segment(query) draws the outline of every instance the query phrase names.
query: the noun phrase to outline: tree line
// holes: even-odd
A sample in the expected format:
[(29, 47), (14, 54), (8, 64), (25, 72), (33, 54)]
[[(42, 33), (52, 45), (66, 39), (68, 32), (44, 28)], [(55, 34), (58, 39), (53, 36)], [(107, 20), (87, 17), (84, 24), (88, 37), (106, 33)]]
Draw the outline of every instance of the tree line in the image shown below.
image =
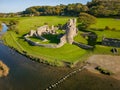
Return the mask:
[(120, 0), (91, 0), (93, 1), (89, 2), (85, 5), (84, 5), (80, 3), (76, 3), (65, 5), (61, 4), (56, 6), (33, 6), (28, 8), (21, 12), (16, 13), (12, 13), (4, 14), (0, 13), (0, 17), (5, 16), (5, 15), (10, 17), (17, 16), (43, 16), (47, 15), (51, 16), (49, 15), (53, 16), (51, 15), (66, 16), (80, 16), (78, 15), (82, 12), (88, 13), (95, 16), (100, 17), (116, 16), (120, 16)]
[(75, 3), (77, 4), (73, 4), (63, 5), (63, 4), (55, 6), (35, 6), (27, 8), (26, 10), (21, 13), (24, 14), (29, 14), (38, 16), (41, 15), (56, 15), (63, 16), (61, 15), (70, 16), (77, 16), (80, 12), (84, 12), (88, 11), (88, 7), (85, 5), (80, 4), (82, 3)]
[(93, 15), (99, 17), (114, 16), (120, 16), (120, 0), (91, 0), (93, 1), (89, 2), (85, 5), (84, 5), (80, 3), (70, 4), (66, 5), (60, 4), (62, 5), (52, 6), (35, 6), (27, 8), (26, 10), (21, 13), (23, 14), (38, 15), (38, 16), (41, 15), (56, 15), (63, 16), (61, 15), (70, 16), (77, 16), (81, 13), (79, 12), (85, 12)]

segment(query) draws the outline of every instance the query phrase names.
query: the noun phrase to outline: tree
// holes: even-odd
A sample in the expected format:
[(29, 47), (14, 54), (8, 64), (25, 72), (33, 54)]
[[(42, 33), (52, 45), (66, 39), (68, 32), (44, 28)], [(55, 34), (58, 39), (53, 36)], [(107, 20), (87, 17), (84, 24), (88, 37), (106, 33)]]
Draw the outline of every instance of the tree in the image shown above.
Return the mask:
[(78, 27), (80, 29), (84, 29), (88, 28), (91, 24), (95, 24), (96, 22), (96, 17), (93, 16), (89, 14), (85, 13), (80, 13), (80, 14), (77, 20), (79, 24)]
[(93, 15), (101, 17), (102, 15), (102, 17), (111, 16), (119, 16), (120, 4), (120, 0), (92, 0), (92, 1), (87, 3), (87, 5), (89, 9), (89, 13)]
[(17, 26), (19, 22), (20, 21), (15, 20), (11, 20), (10, 22), (9, 20), (9, 30), (14, 30), (18, 35), (19, 31), (17, 28)]
[(34, 6), (27, 8), (24, 12), (23, 10), (22, 14), (27, 14), (42, 15), (59, 15), (57, 16), (61, 15), (74, 16), (78, 16), (80, 12), (87, 12), (88, 11), (88, 7), (87, 6), (80, 3), (75, 3), (77, 4), (71, 4), (65, 5), (61, 4), (56, 6)]

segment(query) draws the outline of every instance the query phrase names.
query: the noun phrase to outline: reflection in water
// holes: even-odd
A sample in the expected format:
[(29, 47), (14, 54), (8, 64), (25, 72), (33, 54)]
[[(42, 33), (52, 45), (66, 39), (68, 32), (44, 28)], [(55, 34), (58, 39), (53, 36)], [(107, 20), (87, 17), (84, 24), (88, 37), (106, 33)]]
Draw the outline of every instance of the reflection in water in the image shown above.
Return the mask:
[(2, 28), (3, 26), (2, 32), (6, 32), (8, 28), (6, 24), (2, 23)]
[(4, 23), (2, 23), (2, 31), (0, 33), (1, 34), (5, 33), (8, 29), (7, 25)]

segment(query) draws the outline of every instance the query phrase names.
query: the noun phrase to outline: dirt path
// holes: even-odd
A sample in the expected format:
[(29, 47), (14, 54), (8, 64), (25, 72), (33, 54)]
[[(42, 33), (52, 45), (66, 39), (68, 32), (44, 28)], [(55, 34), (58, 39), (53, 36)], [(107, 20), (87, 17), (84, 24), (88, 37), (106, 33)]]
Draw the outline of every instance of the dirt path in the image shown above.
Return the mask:
[(119, 80), (120, 80), (120, 56), (105, 55), (94, 55), (92, 56), (86, 61), (91, 64), (89, 65), (91, 66), (87, 67), (88, 70), (94, 72), (95, 73), (99, 73), (97, 72), (99, 71), (95, 70), (95, 67), (99, 66), (108, 70), (114, 73), (112, 76), (113, 77)]

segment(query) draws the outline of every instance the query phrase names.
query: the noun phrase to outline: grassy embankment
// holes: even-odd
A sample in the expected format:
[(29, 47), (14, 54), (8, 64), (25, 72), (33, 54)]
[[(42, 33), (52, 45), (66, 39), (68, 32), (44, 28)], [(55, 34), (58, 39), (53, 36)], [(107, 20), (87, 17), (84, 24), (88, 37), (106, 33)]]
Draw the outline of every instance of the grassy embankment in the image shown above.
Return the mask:
[(0, 20), (0, 32), (2, 29), (2, 24)]
[(0, 63), (0, 77), (4, 77), (8, 75), (9, 73), (9, 69), (1, 60)]
[[(66, 44), (63, 47), (54, 49), (50, 48), (47, 48), (35, 46), (31, 46), (26, 42), (24, 41), (23, 36), (23, 35), (27, 33), (31, 30), (33, 29), (34, 30), (39, 26), (43, 25), (44, 23), (48, 23), (49, 25), (53, 25), (62, 24), (66, 23), (69, 18), (71, 18), (72, 17), (67, 17), (49, 16), (43, 16), (39, 17), (30, 17), (12, 18), (8, 20), (14, 19), (20, 20), (17, 26), (18, 31), (19, 29), (19, 34), (16, 34), (16, 33), (12, 31), (8, 31), (4, 36), (3, 38), (5, 41), (6, 45), (10, 45), (8, 46), (13, 47), (16, 49), (20, 52), (23, 53), (23, 51), (25, 52), (28, 57), (28, 54), (30, 58), (37, 57), (37, 58), (34, 58), (36, 60), (42, 62), (40, 61), (47, 63), (54, 65), (55, 65), (59, 66), (63, 64), (62, 62), (68, 62), (72, 64), (78, 61), (82, 61), (83, 58), (86, 58), (87, 54), (89, 56), (90, 53), (88, 54), (89, 51), (82, 49), (74, 45)], [(97, 23), (96, 25), (92, 25), (91, 28), (94, 28), (94, 30), (92, 29), (87, 30), (90, 31), (95, 32), (98, 36), (98, 41), (101, 41), (104, 34), (105, 37), (118, 38), (120, 38), (120, 34), (119, 36), (120, 30), (120, 21), (110, 18), (99, 18)], [(91, 51), (94, 54), (112, 54), (110, 51), (110, 49), (113, 47), (109, 47), (98, 45), (96, 45), (96, 47), (93, 52)], [(75, 37), (75, 41), (76, 41), (88, 44), (87, 43), (87, 40), (86, 40), (79, 35), (84, 32), (82, 31), (80, 31), (78, 35)], [(105, 26), (109, 26), (110, 28), (114, 28), (117, 30), (104, 30)], [(54, 41), (50, 43), (56, 43), (54, 42), (55, 40), (53, 39), (49, 41)], [(32, 40), (39, 41), (36, 39), (32, 38)], [(0, 19), (1, 20), (6, 20), (8, 19)], [(38, 58), (41, 58), (39, 59), (41, 60), (37, 59)], [(51, 42), (46, 42), (49, 43)]]

